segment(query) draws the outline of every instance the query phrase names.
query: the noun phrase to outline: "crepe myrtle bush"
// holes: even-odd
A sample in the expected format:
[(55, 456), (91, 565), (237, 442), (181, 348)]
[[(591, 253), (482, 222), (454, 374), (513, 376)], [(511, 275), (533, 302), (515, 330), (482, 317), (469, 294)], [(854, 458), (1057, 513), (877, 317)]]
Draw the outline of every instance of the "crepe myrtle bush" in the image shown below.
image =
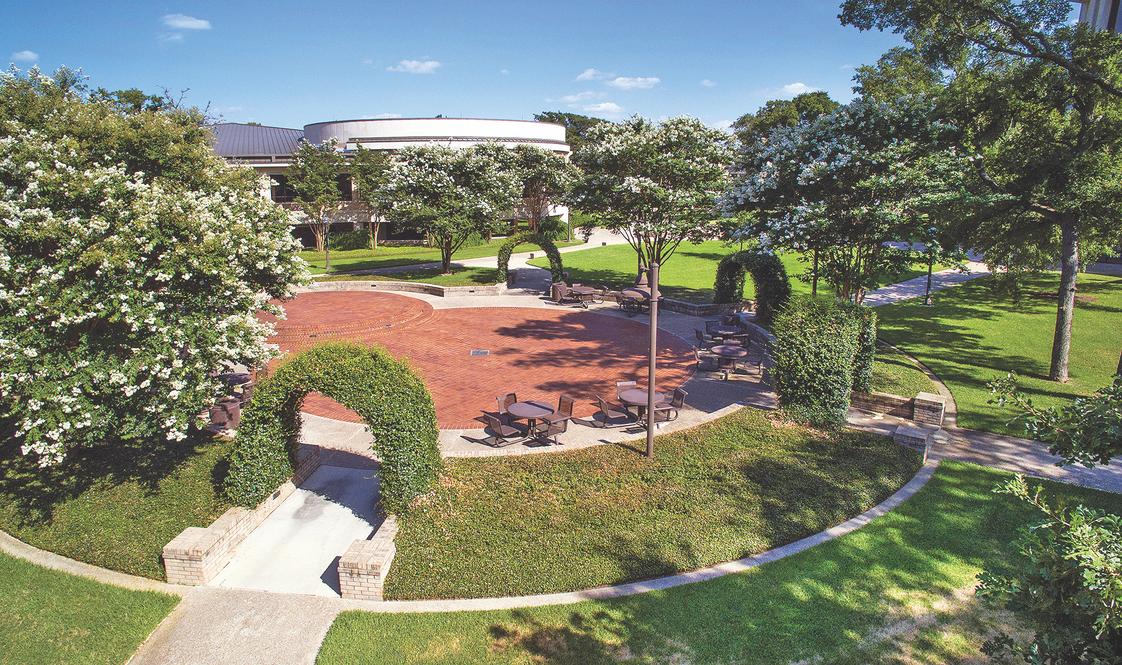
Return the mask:
[[(50, 107), (50, 113), (7, 116), (0, 124), (0, 416), (13, 423), (15, 441), (44, 466), (64, 461), (66, 450), (120, 439), (183, 438), (196, 415), (212, 401), (221, 387), (214, 374), (232, 362), (251, 366), (263, 363), (273, 353), (266, 341), (273, 329), (255, 316), (259, 310), (278, 311), (269, 301), (289, 295), (291, 286), (306, 278), (306, 266), (297, 256), (287, 213), (259, 195), (264, 183), (248, 169), (234, 169), (210, 153), (198, 113), (144, 111), (127, 117), (107, 103), (91, 101), (34, 70), (26, 77), (12, 72), (0, 76), (0, 102), (24, 100), (13, 108)], [(128, 158), (138, 136), (163, 137), (162, 150), (143, 172)], [(177, 176), (175, 154), (192, 155), (190, 177)]]
[(257, 384), (253, 397), (242, 415), (225, 484), (226, 496), (239, 505), (252, 508), (294, 474), (300, 425), (299, 412), (306, 393), (315, 391), (326, 395), (359, 414), (373, 435), (373, 448), (381, 462), (381, 502), (387, 513), (404, 513), (415, 498), (428, 491), (441, 469), (435, 408), (428, 390), (410, 367), (380, 348), (340, 342), (321, 344), (294, 356)]
[(845, 423), (850, 400), (854, 365), (860, 333), (860, 322), (847, 310), (830, 301), (811, 298), (793, 299), (776, 318), (773, 327), (775, 338), (773, 353), (775, 359), (774, 382), (780, 405), (786, 415), (793, 420), (817, 426), (839, 426)]

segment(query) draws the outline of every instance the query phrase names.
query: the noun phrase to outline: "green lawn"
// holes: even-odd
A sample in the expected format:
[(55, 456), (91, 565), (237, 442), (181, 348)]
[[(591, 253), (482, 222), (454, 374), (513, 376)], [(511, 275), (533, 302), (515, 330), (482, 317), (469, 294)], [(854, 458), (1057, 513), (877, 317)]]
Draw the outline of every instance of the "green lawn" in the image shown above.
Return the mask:
[(658, 437), (654, 461), (626, 447), (605, 446), (564, 453), (503, 458), (450, 460), (436, 492), (401, 520), (397, 554), (386, 584), (387, 598), (441, 598), (495, 596), (564, 591), (649, 578), (751, 555), (822, 530), (878, 503), (906, 482), (920, 466), (918, 456), (882, 437), (852, 432), (828, 435), (797, 427), (774, 425), (762, 411), (747, 409), (692, 430)]
[(1040, 405), (1052, 406), (1066, 403), (1072, 396), (1086, 395), (1109, 383), (1117, 367), (1122, 325), (1122, 278), (1080, 274), (1080, 299), (1075, 316), (1071, 358), (1071, 381), (1064, 385), (1047, 380), (1055, 318), (1055, 295), (1058, 279), (1055, 273), (1030, 279), (1019, 302), (991, 291), (989, 277), (937, 293), (932, 308), (914, 300), (878, 308), (881, 337), (920, 359), (952, 390), (958, 407), (958, 421), (961, 426), (998, 432), (1011, 432), (1007, 424), (1014, 411), (986, 403), (991, 398), (985, 383), (1012, 370), (1021, 376), (1021, 387)]
[(873, 391), (888, 393), (911, 398), (920, 392), (929, 392), (938, 394), (938, 389), (925, 372), (909, 358), (895, 349), (885, 346), (878, 346), (873, 369)]
[(494, 285), (497, 281), (497, 268), (472, 267), (454, 269), (452, 273), (447, 275), (441, 274), (440, 269), (418, 269), (382, 275), (361, 274), (357, 275), (349, 274), (338, 274), (322, 275), (315, 277), (316, 281), (399, 281), (420, 282), (448, 287), (457, 286), (467, 286)]
[(166, 594), (126, 590), (40, 567), (0, 553), (0, 649), (0, 662), (27, 665), (107, 663), (114, 665), (128, 661), (136, 649), (175, 606), (179, 599)]
[[(439, 263), (441, 259), (440, 249), (434, 247), (400, 246), (391, 247), (383, 246), (373, 252), (368, 249), (344, 250), (336, 250), (331, 253), (331, 273), (391, 267), (423, 263)], [(453, 255), (453, 261), (491, 256), (495, 256), (505, 239), (495, 239), (491, 243), (464, 247)], [(300, 251), (300, 256), (310, 264), (312, 275), (323, 274), (324, 260), (323, 253), (312, 250)], [(515, 249), (515, 253), (522, 252), (540, 251), (539, 246), (532, 244), (520, 244)], [(557, 247), (566, 247), (583, 243), (578, 240), (573, 242), (558, 242)]]
[[(717, 265), (721, 259), (739, 249), (719, 241), (707, 241), (698, 244), (684, 243), (660, 271), (660, 290), (668, 297), (699, 303), (712, 302)], [(600, 284), (616, 289), (633, 285), (637, 268), (635, 251), (628, 244), (600, 247), (564, 255), (563, 264), (575, 281), (588, 284)], [(796, 254), (785, 254), (781, 258), (790, 278), (792, 289), (795, 293), (811, 293), (810, 285), (796, 278), (808, 268)], [(884, 283), (893, 283), (926, 274), (926, 269), (918, 267), (903, 274), (885, 278)], [(750, 299), (754, 297), (754, 287), (749, 278), (745, 284), (744, 297)], [(540, 267), (548, 267), (548, 260), (535, 258), (530, 264)], [(821, 283), (819, 293), (829, 292), (829, 285)]]
[(202, 435), (180, 442), (159, 441), (146, 445), (118, 445), (71, 453), (62, 465), (41, 470), (28, 458), (11, 449), (0, 462), (0, 528), (28, 543), (62, 555), (115, 570), (156, 579), (164, 579), (160, 556), (163, 546), (187, 526), (206, 526), (230, 507), (218, 490), (232, 442), (225, 440), (214, 442)]
[[(823, 663), (901, 662), (879, 649), (875, 658), (851, 660), (867, 634), (900, 617), (924, 613), (957, 590), (969, 593), (984, 562), (1000, 557), (1018, 527), (1036, 517), (1013, 499), (990, 492), (1007, 474), (967, 464), (945, 462), (932, 480), (917, 496), (859, 531), (749, 572), (701, 583), (616, 600), (507, 611), (419, 614), (344, 613), (339, 616), (322, 646), (318, 663), (616, 663), (620, 662), (745, 663), (787, 663), (820, 656)], [(924, 651), (906, 662), (957, 663), (978, 655), (979, 638), (966, 632), (911, 645)], [(1122, 513), (1122, 497), (1048, 483), (1048, 491)]]

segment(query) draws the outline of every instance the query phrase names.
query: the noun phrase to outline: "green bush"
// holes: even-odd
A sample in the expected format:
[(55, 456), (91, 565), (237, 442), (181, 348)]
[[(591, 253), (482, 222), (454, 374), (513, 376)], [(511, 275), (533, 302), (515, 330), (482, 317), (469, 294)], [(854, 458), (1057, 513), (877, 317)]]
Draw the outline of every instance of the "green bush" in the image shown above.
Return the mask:
[(857, 349), (853, 367), (853, 377), (852, 390), (867, 393), (872, 391), (874, 366), (876, 354), (877, 336), (877, 316), (872, 307), (847, 303), (844, 306), (857, 321), (860, 330), (857, 342)]
[(745, 281), (745, 271), (750, 273), (756, 288), (756, 308), (757, 320), (763, 325), (769, 325), (791, 297), (791, 287), (785, 268), (780, 260), (773, 252), (757, 249), (738, 252), (727, 256), (718, 265), (714, 289), (714, 303), (730, 303), (739, 302), (743, 297), (743, 289)]
[(329, 246), (332, 251), (341, 251), (367, 249), (370, 247), (369, 233), (366, 229), (341, 232), (331, 232), (329, 239)]
[(358, 413), (373, 433), (374, 449), (381, 461), (381, 502), (387, 513), (404, 513), (413, 499), (429, 490), (441, 467), (435, 411), (431, 397), (421, 380), (406, 364), (393, 358), (383, 349), (339, 342), (322, 344), (300, 353), (259, 382), (241, 420), (224, 489), (232, 502), (249, 508), (256, 505), (293, 475), (300, 424), (299, 410), (307, 392), (320, 392)]
[(515, 247), (521, 244), (528, 243), (536, 244), (542, 248), (549, 260), (552, 279), (555, 283), (563, 279), (563, 267), (560, 253), (555, 243), (547, 235), (524, 232), (510, 236), (499, 249), (497, 257), (498, 272), (497, 277), (497, 282), (506, 283), (509, 271), (509, 261)]
[(775, 318), (773, 354), (775, 359), (774, 383), (781, 406), (790, 419), (818, 426), (837, 426), (845, 423), (850, 400), (854, 366), (860, 329), (858, 320), (844, 308), (831, 301), (809, 298), (801, 298), (793, 301)]

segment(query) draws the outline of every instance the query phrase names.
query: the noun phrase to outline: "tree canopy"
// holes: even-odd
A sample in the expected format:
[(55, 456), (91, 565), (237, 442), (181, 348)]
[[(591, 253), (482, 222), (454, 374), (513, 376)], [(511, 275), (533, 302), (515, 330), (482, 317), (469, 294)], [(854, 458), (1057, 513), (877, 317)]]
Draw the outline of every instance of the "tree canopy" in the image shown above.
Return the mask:
[(754, 113), (743, 115), (732, 124), (732, 129), (742, 142), (748, 143), (767, 136), (775, 128), (790, 127), (815, 120), (820, 116), (835, 111), (840, 104), (830, 98), (827, 92), (815, 91), (801, 94), (789, 100), (771, 100)]
[(529, 219), (531, 232), (538, 233), (541, 229), (541, 223), (550, 206), (560, 202), (567, 193), (574, 187), (580, 176), (580, 171), (565, 157), (553, 151), (536, 146), (521, 144), (508, 150), (503, 160), (508, 168), (512, 169), (522, 186), (523, 207)]
[(602, 119), (574, 113), (558, 111), (544, 111), (533, 116), (538, 121), (563, 125), (566, 129), (566, 141), (574, 153), (578, 151), (588, 139), (592, 128), (610, 121)]
[(327, 238), (331, 222), (331, 215), (340, 208), (342, 201), (339, 182), (346, 162), (339, 151), (338, 141), (330, 138), (318, 145), (302, 141), (291, 159), (287, 172), (289, 184), (295, 192), (295, 202), (303, 213), (315, 239), (316, 249), (325, 252), (326, 268), (330, 268)]

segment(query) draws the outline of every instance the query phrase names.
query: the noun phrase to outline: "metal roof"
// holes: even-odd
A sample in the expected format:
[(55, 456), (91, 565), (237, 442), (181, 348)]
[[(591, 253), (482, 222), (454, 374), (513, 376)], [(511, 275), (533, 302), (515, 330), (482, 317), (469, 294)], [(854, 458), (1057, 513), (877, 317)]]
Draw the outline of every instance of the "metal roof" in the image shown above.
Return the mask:
[(303, 130), (296, 129), (235, 123), (219, 123), (210, 126), (215, 136), (214, 150), (217, 155), (228, 158), (245, 157), (291, 155), (296, 152), (299, 142), (304, 136)]

